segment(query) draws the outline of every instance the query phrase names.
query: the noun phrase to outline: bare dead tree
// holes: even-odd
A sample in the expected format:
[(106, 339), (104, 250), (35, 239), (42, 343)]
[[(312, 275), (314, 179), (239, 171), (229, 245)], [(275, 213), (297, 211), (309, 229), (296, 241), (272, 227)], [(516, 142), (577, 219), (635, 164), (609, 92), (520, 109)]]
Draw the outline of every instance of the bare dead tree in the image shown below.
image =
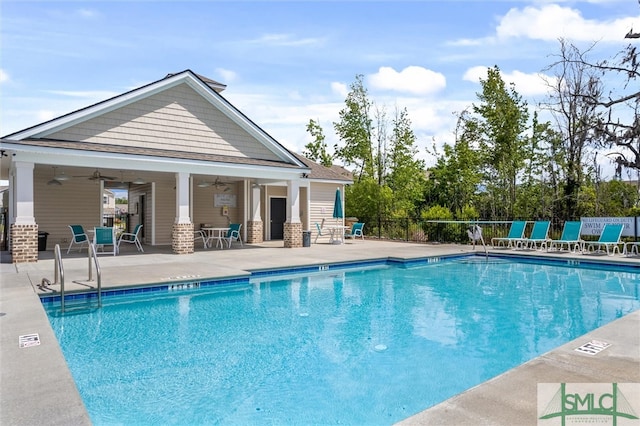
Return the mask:
[(555, 127), (561, 136), (559, 149), (564, 153), (563, 174), (561, 182), (562, 190), (560, 199), (563, 205), (558, 208), (564, 218), (575, 217), (581, 213), (577, 211), (578, 205), (578, 195), (584, 182), (585, 155), (588, 148), (597, 144), (596, 128), (602, 119), (598, 106), (602, 99), (603, 88), (599, 72), (595, 68), (588, 66), (585, 56), (590, 50), (583, 52), (561, 38), (560, 43), (560, 51), (557, 55), (557, 60), (544, 70), (554, 72), (555, 78), (546, 82), (551, 90), (547, 101), (542, 107), (550, 111), (555, 121)]
[[(624, 38), (631, 39), (636, 39), (640, 38), (640, 33), (635, 33), (633, 30), (633, 28), (630, 28), (629, 32), (626, 34)], [(638, 0), (639, 5), (640, 4), (640, 0)]]

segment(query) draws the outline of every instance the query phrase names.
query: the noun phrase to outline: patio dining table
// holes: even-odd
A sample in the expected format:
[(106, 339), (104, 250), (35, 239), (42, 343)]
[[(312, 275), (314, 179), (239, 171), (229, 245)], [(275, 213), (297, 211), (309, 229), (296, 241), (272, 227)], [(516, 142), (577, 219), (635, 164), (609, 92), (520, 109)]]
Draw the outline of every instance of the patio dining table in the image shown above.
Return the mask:
[(340, 244), (344, 243), (344, 231), (350, 228), (348, 226), (340, 225), (326, 225), (324, 228), (329, 230), (330, 234), (330, 238), (329, 243), (332, 244)]
[(205, 243), (208, 247), (212, 247), (213, 240), (216, 240), (216, 247), (220, 246), (220, 250), (224, 248), (224, 240), (227, 234), (230, 229), (229, 227), (204, 227), (200, 229), (206, 233), (206, 239)]

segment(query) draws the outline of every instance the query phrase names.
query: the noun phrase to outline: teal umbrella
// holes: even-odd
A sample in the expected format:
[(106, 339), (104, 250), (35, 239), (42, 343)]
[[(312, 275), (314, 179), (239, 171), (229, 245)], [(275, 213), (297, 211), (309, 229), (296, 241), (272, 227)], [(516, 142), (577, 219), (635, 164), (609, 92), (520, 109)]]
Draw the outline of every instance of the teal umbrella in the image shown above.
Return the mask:
[(336, 219), (344, 217), (343, 213), (341, 195), (340, 189), (337, 189), (336, 192), (334, 205), (333, 214), (333, 218), (337, 218)]

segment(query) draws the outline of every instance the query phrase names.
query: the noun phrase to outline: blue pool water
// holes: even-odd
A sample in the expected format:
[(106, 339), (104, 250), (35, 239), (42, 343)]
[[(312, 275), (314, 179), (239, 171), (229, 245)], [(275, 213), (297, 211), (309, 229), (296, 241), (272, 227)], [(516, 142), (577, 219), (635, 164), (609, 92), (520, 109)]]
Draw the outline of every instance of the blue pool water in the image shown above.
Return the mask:
[(639, 308), (640, 273), (629, 270), (583, 269), (558, 265), (469, 258), (405, 267), (386, 266), (331, 271), (300, 276), (259, 278), (246, 285), (103, 298), (103, 308), (60, 315), (59, 306), (44, 304), (71, 371), (94, 424), (256, 424), (317, 424), (382, 425), (395, 423)]

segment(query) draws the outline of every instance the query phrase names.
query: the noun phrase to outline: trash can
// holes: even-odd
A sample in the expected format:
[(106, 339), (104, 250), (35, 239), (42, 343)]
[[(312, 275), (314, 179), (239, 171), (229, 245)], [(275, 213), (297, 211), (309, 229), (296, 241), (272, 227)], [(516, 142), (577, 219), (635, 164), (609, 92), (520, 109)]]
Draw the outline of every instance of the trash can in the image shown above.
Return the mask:
[(310, 247), (311, 243), (311, 231), (307, 230), (306, 230), (304, 231), (303, 232), (303, 247)]
[(48, 232), (40, 231), (38, 233), (38, 251), (46, 251), (47, 242), (47, 238), (49, 234)]

